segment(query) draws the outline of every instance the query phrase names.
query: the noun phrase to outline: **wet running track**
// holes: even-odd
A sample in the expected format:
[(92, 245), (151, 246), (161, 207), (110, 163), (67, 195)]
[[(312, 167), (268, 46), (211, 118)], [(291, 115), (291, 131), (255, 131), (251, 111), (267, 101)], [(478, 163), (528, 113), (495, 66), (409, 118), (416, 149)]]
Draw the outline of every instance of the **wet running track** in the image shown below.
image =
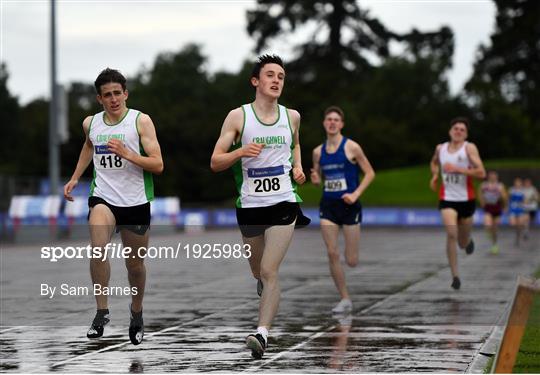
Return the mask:
[[(441, 229), (367, 229), (363, 230), (359, 266), (347, 271), (347, 278), (354, 305), (354, 312), (347, 316), (332, 316), (331, 309), (339, 300), (329, 273), (325, 249), (318, 230), (297, 230), (280, 272), (282, 293), (280, 309), (270, 333), (269, 347), (262, 360), (253, 360), (244, 345), (245, 336), (256, 329), (258, 302), (255, 283), (245, 259), (193, 259), (183, 250), (176, 259), (148, 259), (144, 316), (146, 327), (144, 343), (136, 348), (127, 337), (129, 296), (111, 296), (109, 302), (112, 319), (102, 339), (91, 341), (84, 336), (95, 311), (93, 295), (60, 295), (60, 284), (90, 287), (87, 259), (64, 259), (54, 262), (40, 258), (40, 248), (51, 244), (27, 245), (1, 245), (1, 292), (0, 367), (1, 372), (135, 373), (196, 372), (298, 372), (478, 372), (495, 349), (494, 341), (514, 290), (517, 274), (530, 275), (540, 263), (540, 247), (537, 233), (519, 249), (512, 246), (512, 232), (501, 234), (501, 253), (496, 256), (489, 254), (487, 242), (481, 230), (475, 230), (476, 252), (468, 257), (462, 250), (459, 255), (462, 288), (457, 292), (450, 288), (451, 279), (444, 248), (445, 237)], [(175, 247), (198, 244), (240, 244), (240, 234), (235, 230), (187, 234), (154, 234), (150, 245)], [(128, 286), (123, 260), (116, 259), (111, 262), (111, 286)], [(53, 298), (41, 294), (41, 284), (58, 287)], [(60, 241), (53, 244), (61, 246), (86, 245), (83, 241)]]

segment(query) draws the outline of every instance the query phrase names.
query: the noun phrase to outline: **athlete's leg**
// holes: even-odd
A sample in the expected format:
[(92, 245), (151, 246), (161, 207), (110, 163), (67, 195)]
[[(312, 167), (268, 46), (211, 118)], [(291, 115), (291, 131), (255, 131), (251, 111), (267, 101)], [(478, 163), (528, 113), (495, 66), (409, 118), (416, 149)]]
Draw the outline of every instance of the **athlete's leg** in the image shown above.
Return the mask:
[(121, 232), (123, 246), (131, 248), (131, 252), (125, 262), (128, 274), (129, 283), (131, 288), (136, 288), (137, 293), (132, 293), (132, 302), (130, 306), (130, 317), (129, 334), (130, 340), (134, 345), (138, 345), (142, 343), (144, 335), (143, 306), (143, 300), (145, 288), (146, 274), (144, 259), (148, 245), (149, 233), (148, 229), (144, 234), (138, 234), (126, 229), (122, 229)]
[(484, 227), (487, 234), (489, 238), (492, 243), (494, 246), (497, 240), (496, 235), (496, 229), (494, 224), (495, 220), (495, 218), (490, 214), (485, 212), (484, 217)]
[(131, 248), (131, 252), (129, 257), (125, 259), (125, 263), (127, 270), (130, 287), (135, 287), (137, 291), (137, 295), (132, 294), (132, 303), (131, 308), (133, 312), (138, 312), (142, 311), (142, 304), (145, 290), (146, 272), (144, 261), (145, 252), (148, 246), (149, 238), (149, 229), (142, 235), (137, 234), (127, 229), (121, 229), (121, 235), (123, 246)]
[(261, 279), (260, 272), (261, 262), (263, 255), (265, 243), (264, 234), (260, 234), (262, 235), (251, 237), (247, 237), (243, 236), (243, 243), (250, 246), (251, 255), (248, 259), (252, 274), (257, 279)]
[(501, 216), (497, 216), (493, 218), (493, 225), (495, 229), (495, 234), (497, 238), (498, 232), (498, 227), (500, 226), (501, 222)]
[(291, 241), (294, 230), (294, 223), (287, 225), (278, 225), (268, 228), (265, 233), (265, 246), (260, 265), (260, 276), (264, 286), (259, 307), (259, 327), (265, 327), (269, 329), (273, 319), (277, 312), (280, 298), (280, 289), (278, 277), (279, 267), (287, 251)]
[(514, 214), (510, 214), (509, 221), (510, 226), (515, 227), (517, 224), (516, 216)]
[(498, 231), (501, 221), (501, 216), (496, 216), (493, 220), (493, 240), (495, 244), (497, 243), (498, 239)]
[(527, 212), (526, 210), (522, 216), (523, 237), (524, 241), (528, 239), (530, 223), (530, 216), (528, 210)]
[(340, 261), (340, 255), (338, 245), (339, 226), (331, 221), (326, 219), (321, 219), (320, 222), (322, 236), (327, 248), (330, 272), (336, 286), (340, 295), (341, 299), (350, 299), (346, 284), (344, 271)]
[(493, 245), (490, 251), (494, 254), (498, 254), (499, 250), (498, 243), (497, 245), (498, 237), (498, 228), (500, 224), (501, 220), (501, 216), (496, 216), (493, 218), (492, 231)]
[[(110, 208), (103, 204), (98, 204), (90, 209), (89, 224), (91, 247), (94, 248), (98, 247), (104, 249), (106, 245), (110, 242), (115, 226), (115, 218)], [(98, 284), (102, 287), (108, 287), (110, 276), (110, 263), (108, 258), (103, 262), (104, 250), (100, 259), (90, 259), (90, 271), (93, 284)], [(107, 295), (100, 294), (95, 296), (97, 305), (97, 309), (107, 309)]]
[(343, 230), (345, 241), (345, 258), (348, 266), (355, 267), (358, 263), (359, 253), (360, 231), (360, 227), (359, 223), (354, 225), (343, 225)]
[(471, 233), (473, 222), (473, 216), (465, 218), (460, 218), (458, 221), (458, 241), (459, 247), (463, 249), (467, 247), (471, 241)]
[(510, 223), (515, 229), (515, 245), (519, 247), (520, 243), (522, 232), (522, 226), (521, 215), (519, 214), (512, 214), (510, 217)]
[(458, 277), (457, 256), (457, 240), (458, 234), (457, 221), (457, 213), (454, 209), (446, 208), (441, 210), (441, 215), (443, 223), (444, 224), (447, 236), (446, 247), (447, 256), (452, 275), (454, 277)]

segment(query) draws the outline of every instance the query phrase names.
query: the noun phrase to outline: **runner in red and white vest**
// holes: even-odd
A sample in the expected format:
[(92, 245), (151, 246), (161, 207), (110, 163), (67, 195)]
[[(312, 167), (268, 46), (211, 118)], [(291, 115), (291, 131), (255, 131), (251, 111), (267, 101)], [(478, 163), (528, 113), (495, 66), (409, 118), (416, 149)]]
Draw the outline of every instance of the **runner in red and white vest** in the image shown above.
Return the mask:
[(499, 181), (497, 172), (489, 170), (487, 178), (480, 186), (478, 195), (480, 204), (484, 211), (484, 226), (489, 237), (492, 243), (491, 252), (493, 254), (498, 254), (499, 250), (497, 242), (497, 230), (500, 223), (502, 214), (508, 201), (508, 196), (504, 184)]
[[(465, 118), (459, 117), (450, 121), (450, 141), (437, 145), (430, 164), (432, 175), (430, 185), (433, 191), (439, 191), (439, 208), (441, 212), (442, 220), (447, 232), (447, 255), (453, 279), (451, 286), (456, 290), (460, 288), (461, 282), (458, 274), (457, 259), (457, 244), (470, 255), (474, 250), (474, 243), (470, 236), (475, 208), (474, 189), (472, 183), (472, 178), (484, 178), (486, 173), (477, 148), (474, 144), (466, 141), (468, 135), (469, 121)], [(440, 171), (442, 180), (439, 190), (437, 188)]]
[[(452, 172), (445, 172), (444, 167), (441, 171), (442, 181), (439, 191), (439, 198), (441, 201), (456, 202), (461, 202), (474, 201), (475, 197), (472, 176), (460, 173)], [(466, 141), (461, 143), (457, 151), (450, 152), (449, 149), (451, 142), (446, 142), (441, 145), (439, 152), (439, 159), (440, 165), (452, 164), (461, 169), (468, 169), (471, 165), (466, 149), (468, 144)]]

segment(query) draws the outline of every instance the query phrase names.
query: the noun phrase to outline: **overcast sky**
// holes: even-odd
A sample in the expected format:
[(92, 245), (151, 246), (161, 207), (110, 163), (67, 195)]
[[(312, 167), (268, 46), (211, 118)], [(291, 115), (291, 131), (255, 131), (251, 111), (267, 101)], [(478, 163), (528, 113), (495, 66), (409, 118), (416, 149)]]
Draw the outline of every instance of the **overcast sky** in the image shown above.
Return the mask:
[[(59, 0), (57, 4), (58, 66), (58, 82), (65, 84), (74, 81), (92, 82), (100, 71), (107, 66), (117, 68), (127, 75), (133, 75), (143, 66), (150, 67), (159, 52), (176, 51), (191, 41), (202, 45), (204, 54), (208, 57), (208, 67), (211, 72), (222, 70), (237, 72), (244, 59), (251, 57), (254, 44), (246, 33), (246, 10), (254, 8), (255, 1), (194, 1), (172, 0), (137, 1), (111, 1), (93, 0), (89, 1)], [(470, 75), (477, 48), (480, 43), (488, 43), (494, 24), (495, 8), (492, 1), (457, 1), (435, 0), (428, 1), (376, 0), (363, 0), (359, 3), (388, 28), (397, 32), (409, 31), (413, 26), (422, 31), (434, 30), (446, 24), (454, 31), (456, 45), (453, 68), (449, 75), (452, 93), (458, 92)], [(2, 62), (7, 63), (9, 75), (8, 86), (11, 93), (17, 96), (22, 104), (40, 96), (48, 96), (50, 84), (49, 31), (49, 0), (0, 0), (1, 20), (0, 50)], [(292, 55), (291, 41), (276, 40), (270, 50), (283, 54), (285, 58)]]

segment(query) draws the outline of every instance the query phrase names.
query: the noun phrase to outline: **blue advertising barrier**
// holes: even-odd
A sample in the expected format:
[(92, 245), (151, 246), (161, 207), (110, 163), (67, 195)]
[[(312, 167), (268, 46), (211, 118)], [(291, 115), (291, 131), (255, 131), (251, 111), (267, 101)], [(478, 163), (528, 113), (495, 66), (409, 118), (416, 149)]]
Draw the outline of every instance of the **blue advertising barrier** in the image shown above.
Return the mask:
[[(440, 215), (437, 210), (427, 209), (411, 209), (389, 208), (367, 208), (363, 210), (363, 225), (386, 225), (391, 226), (414, 225), (419, 225), (423, 226), (430, 225), (440, 225)], [(216, 209), (211, 211), (210, 220), (209, 225), (219, 227), (229, 227), (237, 225), (235, 209)], [(312, 220), (310, 226), (317, 226), (320, 224), (319, 211), (317, 208), (302, 208), (303, 213)]]
[[(3, 234), (11, 232), (19, 226), (32, 225), (52, 225), (62, 228), (77, 224), (85, 224), (88, 210), (86, 197), (76, 196), (74, 202), (66, 202), (58, 196), (19, 196), (13, 197), (9, 212), (0, 214), (0, 225)], [(159, 197), (152, 202), (152, 223), (177, 226), (232, 227), (237, 225), (235, 208), (220, 209), (188, 208), (180, 210), (180, 200), (176, 197)], [(404, 208), (382, 207), (368, 207), (363, 209), (363, 217), (362, 224), (366, 226), (442, 226), (439, 210), (433, 208)], [(320, 222), (318, 208), (312, 207), (302, 207), (304, 214), (312, 219), (311, 227), (318, 226)], [(475, 225), (481, 225), (483, 221), (483, 211), (478, 209), (473, 218)], [(502, 225), (508, 225), (510, 216), (506, 213), (502, 217)], [(540, 214), (532, 225), (540, 225)]]
[[(434, 208), (406, 208), (374, 207), (372, 208), (364, 208), (362, 224), (368, 226), (441, 226), (442, 224), (439, 210)], [(205, 225), (220, 227), (229, 227), (237, 225), (235, 209), (215, 209), (209, 211), (209, 216), (205, 218)], [(320, 224), (319, 209), (311, 207), (302, 207), (302, 212), (312, 220), (310, 226), (316, 226)], [(482, 225), (484, 213), (482, 209), (477, 209), (473, 217), (473, 221), (475, 225)], [(503, 225), (509, 225), (509, 218), (506, 212), (502, 217), (501, 221)], [(536, 216), (535, 224), (540, 226), (540, 216)]]

